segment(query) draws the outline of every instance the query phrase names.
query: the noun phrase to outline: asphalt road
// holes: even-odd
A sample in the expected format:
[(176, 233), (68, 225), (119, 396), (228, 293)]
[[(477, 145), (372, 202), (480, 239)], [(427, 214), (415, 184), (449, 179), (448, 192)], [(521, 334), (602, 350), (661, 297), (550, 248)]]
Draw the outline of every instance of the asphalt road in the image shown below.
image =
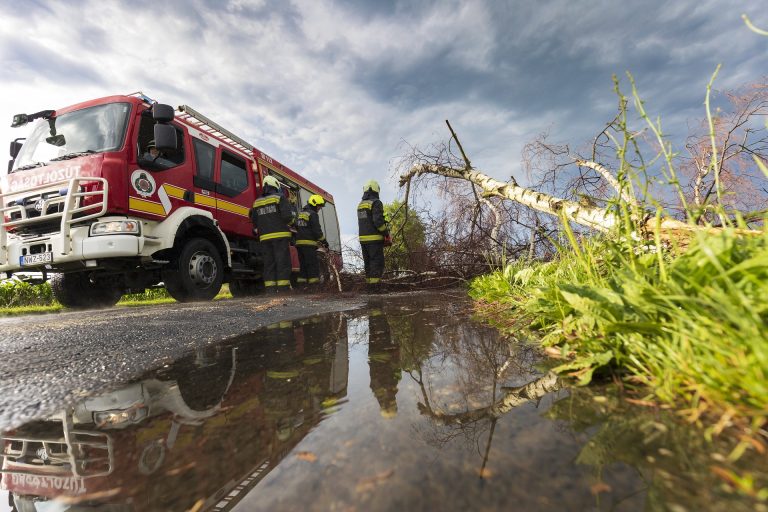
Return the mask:
[(137, 378), (202, 346), (247, 333), (276, 322), (294, 320), (317, 314), (354, 309), (366, 306), (366, 297), (345, 298), (323, 295), (305, 295), (282, 298), (263, 297), (188, 304), (172, 304), (134, 308), (118, 308), (0, 319), (0, 432), (52, 413), (64, 405), (73, 403), (85, 396)]

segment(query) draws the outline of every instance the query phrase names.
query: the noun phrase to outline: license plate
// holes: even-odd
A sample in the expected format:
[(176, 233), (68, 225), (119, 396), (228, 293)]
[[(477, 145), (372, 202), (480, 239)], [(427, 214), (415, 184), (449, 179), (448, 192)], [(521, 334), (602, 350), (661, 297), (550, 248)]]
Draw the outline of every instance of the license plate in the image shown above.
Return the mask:
[(27, 255), (20, 257), (20, 266), (37, 266), (53, 262), (53, 252), (45, 252), (43, 253)]

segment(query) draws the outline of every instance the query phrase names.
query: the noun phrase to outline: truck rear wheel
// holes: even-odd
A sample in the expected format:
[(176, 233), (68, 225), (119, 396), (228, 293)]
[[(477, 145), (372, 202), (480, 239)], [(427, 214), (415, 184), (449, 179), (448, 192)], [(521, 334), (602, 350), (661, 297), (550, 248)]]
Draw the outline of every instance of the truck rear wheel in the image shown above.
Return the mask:
[(64, 274), (53, 274), (51, 281), (51, 288), (56, 300), (66, 307), (78, 309), (96, 307), (107, 307), (114, 306), (122, 296), (121, 290), (114, 285), (106, 283), (92, 283), (88, 272), (79, 272)]
[(203, 238), (192, 238), (183, 243), (178, 253), (163, 272), (162, 277), (169, 294), (176, 300), (180, 302), (202, 301), (211, 300), (218, 294), (222, 286), (224, 269), (222, 258), (213, 243)]

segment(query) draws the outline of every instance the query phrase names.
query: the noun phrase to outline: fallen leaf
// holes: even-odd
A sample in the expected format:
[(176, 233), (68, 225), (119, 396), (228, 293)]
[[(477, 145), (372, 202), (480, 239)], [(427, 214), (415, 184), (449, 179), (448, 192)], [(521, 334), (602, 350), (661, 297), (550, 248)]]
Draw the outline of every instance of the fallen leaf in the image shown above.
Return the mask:
[(609, 485), (604, 482), (597, 482), (590, 487), (590, 490), (593, 495), (598, 495), (599, 493), (610, 492), (612, 489)]
[(189, 512), (199, 512), (205, 504), (205, 500), (203, 499), (199, 499), (193, 506), (193, 507), (189, 509)]
[(486, 479), (494, 477), (493, 476), (493, 471), (488, 468), (477, 468), (476, 471), (480, 478)]
[(394, 474), (394, 470), (391, 469), (377, 474), (371, 477), (364, 478), (359, 480), (355, 488), (356, 492), (360, 493), (369, 492), (375, 489), (379, 485), (388, 479)]
[(310, 462), (314, 462), (317, 460), (317, 456), (312, 452), (308, 451), (301, 451), (296, 454), (299, 459), (302, 460)]
[(196, 466), (196, 462), (190, 462), (188, 464), (168, 470), (166, 473), (167, 476), (175, 476), (184, 472), (188, 471)]
[(636, 399), (629, 398), (625, 398), (624, 401), (625, 401), (632, 404), (637, 405), (648, 407), (655, 407), (658, 405), (652, 401)]

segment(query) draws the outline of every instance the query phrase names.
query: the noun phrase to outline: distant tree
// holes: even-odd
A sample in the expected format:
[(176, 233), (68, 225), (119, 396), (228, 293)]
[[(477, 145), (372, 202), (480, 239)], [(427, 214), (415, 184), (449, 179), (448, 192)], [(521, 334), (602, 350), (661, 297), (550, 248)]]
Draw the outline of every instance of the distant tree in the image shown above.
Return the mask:
[[(707, 119), (702, 120), (687, 139), (686, 147), (690, 156), (682, 162), (681, 173), (687, 179), (686, 200), (698, 210), (693, 220), (715, 222), (712, 206), (721, 204), (728, 211), (740, 211), (748, 220), (761, 219), (768, 205), (768, 188), (765, 177), (755, 164), (754, 156), (768, 160), (768, 129), (761, 124), (768, 113), (768, 76), (759, 81), (734, 90), (721, 92), (728, 104), (712, 113), (711, 130)], [(720, 193), (715, 188), (719, 181)]]
[(385, 271), (407, 270), (422, 271), (426, 267), (425, 229), (424, 223), (418, 214), (412, 210), (408, 211), (406, 217), (406, 207), (402, 201), (395, 200), (391, 203), (384, 205), (385, 216), (389, 219), (390, 230), (392, 237), (392, 245), (385, 250)]

